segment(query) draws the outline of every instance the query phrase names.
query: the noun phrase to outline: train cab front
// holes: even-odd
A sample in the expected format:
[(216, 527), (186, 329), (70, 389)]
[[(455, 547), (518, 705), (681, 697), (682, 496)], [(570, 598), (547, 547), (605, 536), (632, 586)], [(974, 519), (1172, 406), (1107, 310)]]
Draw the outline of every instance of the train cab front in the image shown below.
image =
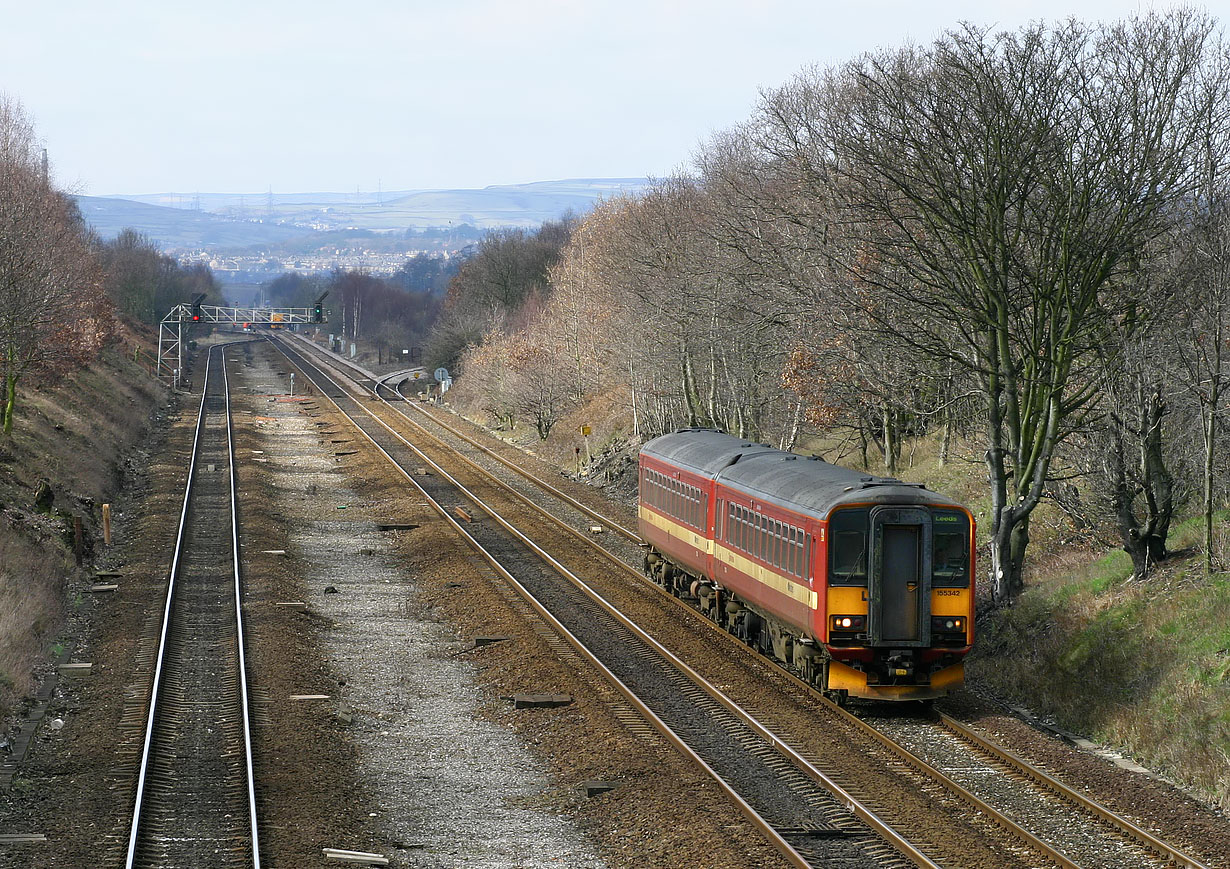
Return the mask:
[(828, 578), (825, 644), (828, 655), (827, 690), (838, 697), (893, 700), (923, 700), (941, 697), (961, 687), (964, 681), (963, 659), (973, 640), (972, 528), (969, 514), (958, 508), (882, 505), (839, 509), (831, 515), (828, 531)]

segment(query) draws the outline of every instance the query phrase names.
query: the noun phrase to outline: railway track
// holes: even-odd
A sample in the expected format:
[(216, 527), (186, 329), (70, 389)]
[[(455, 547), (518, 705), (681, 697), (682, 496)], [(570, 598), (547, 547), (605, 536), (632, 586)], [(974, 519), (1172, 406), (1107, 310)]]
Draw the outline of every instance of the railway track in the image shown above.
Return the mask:
[(153, 676), (124, 867), (261, 867), (241, 607), (241, 576), (238, 552), (238, 520), (229, 395), (223, 344), (210, 348), (202, 397), (154, 659)]
[[(817, 771), (785, 762), (769, 731), (605, 602), (559, 562), (550, 557), (444, 469), (414, 447), (292, 347), (278, 341), (279, 348), (420, 491), (436, 509), (574, 651), (605, 678), (643, 718), (712, 779), (793, 866), (936, 866), (891, 827)], [(494, 521), (466, 522), (453, 518), (457, 507), (483, 511)], [(413, 472), (425, 462), (434, 469), (431, 477)]]
[[(766, 701), (755, 692), (723, 701), (727, 713), (734, 707), (752, 709), (744, 715), (773, 723), (775, 733), (764, 727), (760, 737), (798, 770), (834, 769), (830, 781), (850, 797), (858, 796), (869, 814), (890, 817), (908, 832), (903, 838), (925, 843), (920, 849), (941, 865), (1040, 865), (1083, 866), (1206, 865), (1066, 787), (1058, 779), (1034, 769), (951, 718), (863, 721), (830, 703), (812, 689), (783, 670), (773, 676), (792, 698), (784, 707), (779, 701)], [(971, 816), (968, 829), (1002, 843), (980, 854), (965, 833), (947, 832), (961, 841), (959, 849), (946, 848), (933, 822), (903, 820), (904, 813), (922, 811), (905, 798), (885, 798), (886, 781), (863, 770), (851, 771), (850, 752), (890, 754), (887, 766), (898, 768), (896, 790), (912, 787), (928, 792), (932, 801), (960, 803), (962, 813)], [(535, 515), (568, 530), (573, 540), (592, 554), (595, 543), (576, 527), (595, 520), (612, 529), (619, 525), (584, 505), (581, 516), (568, 521), (534, 504)], [(705, 633), (695, 623), (708, 627), (711, 641), (743, 648), (716, 625), (688, 610), (689, 624), (664, 625), (658, 637)], [(636, 585), (661, 608), (661, 598), (680, 601), (646, 582), (628, 562), (627, 547), (618, 555), (598, 546), (609, 564), (635, 576)], [(507, 467), (513, 464), (415, 406), (420, 414)], [(731, 686), (741, 677), (723, 662), (705, 674), (709, 680)], [(437, 440), (441, 449), (453, 449), (400, 409), (397, 414), (415, 427), (419, 435)], [(487, 485), (507, 497), (528, 498), (506, 480)], [(845, 732), (847, 740), (825, 745), (815, 731)], [(713, 662), (716, 656), (700, 651), (688, 659)], [(474, 474), (491, 474), (470, 459), (464, 459)], [(652, 620), (651, 606), (642, 606), (635, 618)], [(763, 659), (754, 658), (755, 664), (743, 663), (763, 676)], [(536, 486), (543, 481), (518, 470), (518, 476)], [(637, 606), (626, 597), (620, 598), (619, 608)], [(615, 597), (608, 584), (601, 593)], [(831, 760), (845, 754), (845, 763)]]

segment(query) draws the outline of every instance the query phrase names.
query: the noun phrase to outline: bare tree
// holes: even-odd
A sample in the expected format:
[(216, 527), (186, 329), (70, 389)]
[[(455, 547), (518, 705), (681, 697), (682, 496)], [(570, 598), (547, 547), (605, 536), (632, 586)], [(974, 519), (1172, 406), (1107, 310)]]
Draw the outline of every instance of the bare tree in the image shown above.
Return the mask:
[(805, 124), (832, 145), (831, 159), (860, 243), (874, 245), (878, 259), (849, 264), (862, 280), (881, 286), (918, 312), (910, 329), (891, 330), (896, 340), (922, 353), (962, 365), (978, 376), (984, 401), (992, 501), (992, 590), (1000, 602), (1020, 592), (1030, 515), (1044, 492), (1056, 448), (1093, 399), (1097, 387), (1088, 352), (1096, 338), (1100, 296), (1131, 268), (1142, 242), (1162, 231), (1172, 208), (1192, 190), (1192, 148), (1211, 103), (1223, 99), (1222, 87), (1207, 88), (1208, 78), (1220, 78), (1222, 59), (1208, 18), (1182, 10), (1166, 17), (1150, 15), (1098, 30), (1072, 22), (993, 35), (970, 27), (948, 34), (930, 47), (869, 57), (827, 77), (800, 79), (792, 88), (843, 95), (843, 113)]
[(26, 375), (50, 376), (92, 358), (109, 332), (110, 315), (85, 226), (74, 204), (49, 184), (37, 153), (33, 128), (16, 102), (0, 96), (0, 374), (4, 388), (0, 417), (0, 428), (6, 436), (12, 433), (19, 381)]

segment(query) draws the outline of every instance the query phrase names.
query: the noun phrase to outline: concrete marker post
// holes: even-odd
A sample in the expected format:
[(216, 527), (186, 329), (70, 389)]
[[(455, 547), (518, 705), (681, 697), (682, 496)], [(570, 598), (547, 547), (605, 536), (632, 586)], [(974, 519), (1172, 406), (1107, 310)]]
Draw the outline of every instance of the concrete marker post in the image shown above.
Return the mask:
[(105, 502), (102, 506), (102, 516), (103, 528), (104, 544), (109, 546), (111, 543), (111, 505)]

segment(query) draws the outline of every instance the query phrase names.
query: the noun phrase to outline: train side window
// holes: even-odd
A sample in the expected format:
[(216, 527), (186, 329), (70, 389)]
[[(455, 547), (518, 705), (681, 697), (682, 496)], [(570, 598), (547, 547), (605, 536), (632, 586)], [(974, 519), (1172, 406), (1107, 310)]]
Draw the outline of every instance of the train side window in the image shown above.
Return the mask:
[(837, 585), (866, 585), (867, 579), (869, 513), (867, 509), (846, 509), (833, 512), (829, 525), (829, 583)]

